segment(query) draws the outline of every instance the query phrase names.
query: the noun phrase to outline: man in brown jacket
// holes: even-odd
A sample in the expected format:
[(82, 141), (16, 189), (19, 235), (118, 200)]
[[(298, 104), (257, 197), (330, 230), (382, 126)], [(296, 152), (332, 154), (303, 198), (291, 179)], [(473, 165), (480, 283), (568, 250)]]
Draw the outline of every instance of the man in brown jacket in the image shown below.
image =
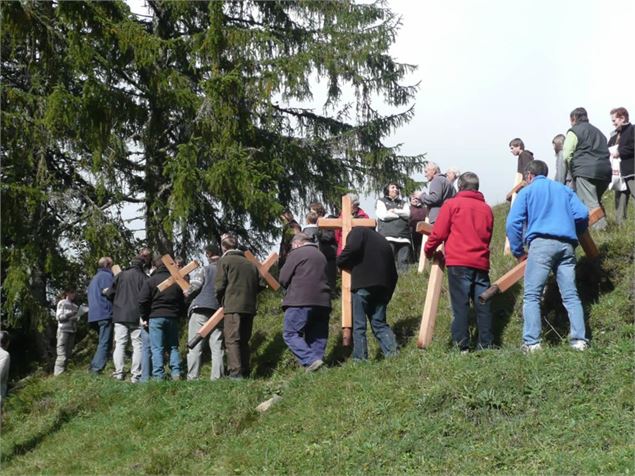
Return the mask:
[(224, 309), (224, 330), (228, 373), (230, 378), (240, 379), (249, 375), (250, 369), (250, 354), (249, 341), (252, 333), (253, 319), (257, 309), (257, 294), (262, 288), (257, 267), (246, 259), (243, 252), (237, 249), (237, 238), (229, 233), (222, 237), (221, 246), (223, 254), (218, 263), (218, 269), (215, 281), (216, 296), (220, 304)]

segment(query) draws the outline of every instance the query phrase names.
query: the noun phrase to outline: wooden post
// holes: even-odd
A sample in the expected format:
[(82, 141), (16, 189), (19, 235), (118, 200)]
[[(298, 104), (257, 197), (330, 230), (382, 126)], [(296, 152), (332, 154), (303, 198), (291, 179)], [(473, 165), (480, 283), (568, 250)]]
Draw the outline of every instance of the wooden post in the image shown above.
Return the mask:
[[(422, 238), (420, 254), (418, 267), (417, 271), (420, 275), (424, 270), (426, 266), (427, 260), (424, 252), (424, 248), (428, 238), (428, 234), (423, 234)], [(429, 219), (427, 216), (424, 222), (429, 224)], [(417, 225), (417, 232), (419, 232), (419, 223), (425, 223), (420, 221)]]
[[(523, 278), (526, 266), (526, 260), (518, 264), (495, 282), (485, 291), (479, 297), (480, 302), (485, 303), (496, 295), (507, 290), (522, 278)], [(593, 259), (599, 257), (599, 252), (587, 228), (578, 238), (581, 246), (588, 258)], [(597, 222), (600, 218), (604, 217), (604, 211), (599, 207), (589, 211), (589, 226)]]
[(187, 345), (189, 349), (193, 348), (202, 340), (207, 337), (222, 320), (224, 317), (224, 308), (220, 307), (206, 322), (197, 332), (195, 336), (189, 341)]
[(199, 263), (194, 260), (189, 263), (181, 269), (178, 268), (171, 256), (166, 254), (160, 258), (170, 273), (171, 277), (160, 283), (157, 287), (161, 293), (175, 283), (179, 285), (184, 292), (189, 288), (189, 283), (183, 278), (195, 269), (199, 267)]
[(244, 252), (245, 258), (251, 262), (257, 267), (260, 274), (271, 288), (276, 291), (280, 288), (280, 284), (269, 272), (270, 267), (277, 262), (278, 258), (278, 254), (274, 252), (272, 253), (261, 263), (258, 260), (249, 250)]
[(442, 251), (444, 245), (440, 245), (433, 258), (430, 275), (427, 288), (426, 296), (417, 343), (417, 347), (421, 349), (428, 347), (431, 342), (435, 324), (443, 278), (444, 264)]
[[(352, 204), (349, 196), (345, 194), (342, 198), (342, 208), (340, 218), (318, 218), (318, 227), (331, 229), (342, 228), (342, 243), (345, 246), (348, 235), (353, 227), (360, 226), (370, 227), (374, 228), (376, 225), (376, 220), (368, 218), (352, 218)], [(343, 346), (350, 346), (352, 342), (352, 310), (351, 287), (351, 275), (349, 271), (342, 270), (341, 275), (342, 288), (341, 293), (343, 340)]]

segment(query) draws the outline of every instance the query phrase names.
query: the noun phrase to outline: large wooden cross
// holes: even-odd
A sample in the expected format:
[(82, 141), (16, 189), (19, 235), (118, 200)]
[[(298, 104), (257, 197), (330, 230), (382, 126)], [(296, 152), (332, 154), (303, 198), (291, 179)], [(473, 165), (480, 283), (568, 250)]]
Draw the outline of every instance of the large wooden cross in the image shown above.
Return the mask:
[(269, 270), (273, 264), (275, 264), (278, 260), (278, 254), (274, 252), (269, 255), (262, 263), (255, 257), (251, 251), (247, 250), (244, 253), (245, 258), (251, 262), (257, 267), (260, 274), (270, 287), (276, 292), (280, 287), (279, 283), (269, 272)]
[(161, 293), (175, 283), (179, 285), (184, 292), (189, 288), (189, 283), (183, 278), (201, 265), (195, 260), (192, 261), (182, 268), (180, 270), (170, 255), (168, 254), (162, 256), (161, 260), (168, 270), (171, 276), (162, 282), (157, 287)]
[[(274, 252), (269, 255), (262, 263), (255, 257), (251, 251), (248, 250), (244, 252), (245, 258), (251, 262), (257, 267), (260, 274), (274, 291), (278, 290), (281, 287), (279, 283), (269, 272), (270, 267), (278, 261), (278, 254)], [(208, 336), (218, 325), (224, 319), (224, 308), (220, 307), (201, 327), (193, 338), (187, 344), (188, 348), (192, 349), (202, 340)]]
[[(352, 213), (352, 205), (350, 197), (347, 195), (342, 196), (342, 206), (341, 213), (339, 218), (319, 218), (317, 224), (321, 228), (334, 229), (341, 228), (342, 232), (342, 245), (345, 246), (348, 235), (353, 227), (368, 227), (372, 228), (376, 227), (376, 220), (368, 218), (353, 218)], [(349, 271), (342, 270), (341, 277), (341, 283), (342, 287), (341, 294), (341, 307), (343, 338), (343, 346), (350, 346), (352, 342), (352, 310), (351, 287), (351, 275)]]
[[(488, 301), (498, 294), (506, 291), (517, 282), (524, 277), (525, 269), (527, 264), (526, 260), (523, 260), (491, 285), (490, 287), (479, 296), (479, 300), (483, 303)], [(588, 227), (579, 237), (579, 242), (585, 253), (589, 259), (595, 259), (599, 256), (599, 252), (589, 232)], [(589, 227), (600, 219), (605, 216), (602, 208), (598, 207), (590, 211), (589, 216)]]

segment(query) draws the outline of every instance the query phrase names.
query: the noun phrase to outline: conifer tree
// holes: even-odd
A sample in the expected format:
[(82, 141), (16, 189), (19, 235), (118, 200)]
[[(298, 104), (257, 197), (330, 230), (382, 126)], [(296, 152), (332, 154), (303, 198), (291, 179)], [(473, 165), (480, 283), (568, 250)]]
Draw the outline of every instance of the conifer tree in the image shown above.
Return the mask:
[(136, 243), (126, 224), (138, 209), (144, 223), (146, 243), (157, 251), (187, 255), (199, 244), (232, 229), (257, 250), (267, 247), (282, 229), (277, 219), (284, 208), (302, 210), (307, 202), (318, 199), (334, 205), (347, 190), (378, 191), (388, 179), (410, 183), (409, 175), (424, 162), (422, 156), (408, 157), (385, 143), (385, 138), (412, 117), (415, 87), (401, 84), (413, 67), (396, 61), (389, 53), (400, 23), (384, 2), (322, 1), (184, 1), (148, 0), (148, 15), (132, 15), (127, 4), (120, 0), (112, 2), (1, 2), (2, 27), (2, 230), (3, 310), (12, 319), (38, 323), (52, 303), (52, 293), (65, 284), (89, 277), (99, 255), (110, 255), (124, 264)]

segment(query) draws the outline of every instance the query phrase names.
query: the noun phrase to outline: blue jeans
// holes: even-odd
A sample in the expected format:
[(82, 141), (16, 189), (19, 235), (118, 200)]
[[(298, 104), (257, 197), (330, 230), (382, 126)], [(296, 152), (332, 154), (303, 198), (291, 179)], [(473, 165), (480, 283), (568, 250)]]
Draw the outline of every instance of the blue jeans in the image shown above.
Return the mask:
[(575, 282), (575, 269), (576, 263), (574, 249), (572, 244), (555, 239), (545, 238), (535, 238), (530, 245), (525, 273), (523, 316), (524, 316), (523, 339), (525, 344), (532, 345), (540, 342), (541, 324), (541, 297), (550, 271), (554, 272), (563, 302), (568, 314), (570, 323), (570, 343), (581, 340), (586, 342), (583, 309), (578, 294)]
[(285, 342), (289, 348), (303, 366), (309, 366), (315, 361), (323, 359), (328, 337), (330, 307), (312, 306), (310, 307), (288, 307), (285, 311), (284, 320), (283, 337)]
[(448, 266), (447, 271), (450, 296), (453, 317), (451, 329), (453, 343), (463, 350), (469, 349), (469, 332), (468, 319), (470, 300), (474, 303), (478, 332), (478, 343), (480, 348), (486, 348), (491, 347), (493, 339), (492, 334), (492, 320), (490, 302), (481, 304), (477, 297), (490, 287), (488, 272), (461, 266)]
[(368, 316), (374, 336), (379, 342), (382, 351), (385, 356), (395, 355), (397, 348), (395, 336), (386, 321), (386, 310), (390, 297), (387, 290), (381, 287), (371, 287), (369, 288), (361, 288), (352, 292), (353, 315), (353, 350), (352, 357), (356, 360), (364, 360), (368, 358), (366, 331), (366, 317)]
[(141, 375), (140, 382), (145, 382), (149, 381), (151, 374), (152, 368), (150, 339), (149, 332), (147, 327), (142, 326), (141, 329), (142, 351), (141, 352)]
[(113, 324), (111, 319), (104, 319), (92, 323), (98, 327), (98, 345), (90, 366), (91, 372), (96, 373), (102, 372), (106, 365), (113, 333)]
[(156, 380), (162, 380), (164, 377), (164, 362), (163, 358), (164, 350), (164, 338), (169, 351), (169, 362), (172, 378), (180, 377), (180, 356), (178, 348), (179, 334), (178, 318), (156, 317), (149, 318), (149, 333), (151, 350), (152, 368), (152, 377)]

